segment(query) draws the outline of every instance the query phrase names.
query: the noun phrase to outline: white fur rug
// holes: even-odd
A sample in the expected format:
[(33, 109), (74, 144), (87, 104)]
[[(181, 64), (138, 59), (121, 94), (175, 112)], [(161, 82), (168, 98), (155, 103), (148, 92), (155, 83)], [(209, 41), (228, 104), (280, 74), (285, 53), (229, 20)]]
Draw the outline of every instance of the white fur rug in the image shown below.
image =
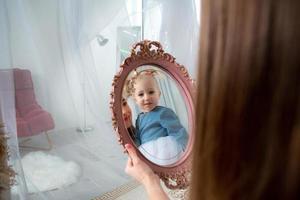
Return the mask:
[(29, 193), (32, 193), (46, 191), (56, 189), (67, 186), (78, 181), (81, 173), (81, 169), (79, 165), (72, 161), (66, 161), (59, 157), (52, 155), (44, 153), (44, 152), (39, 151), (37, 152), (33, 152), (29, 153), (22, 158), (22, 163), (24, 171), (26, 181)]

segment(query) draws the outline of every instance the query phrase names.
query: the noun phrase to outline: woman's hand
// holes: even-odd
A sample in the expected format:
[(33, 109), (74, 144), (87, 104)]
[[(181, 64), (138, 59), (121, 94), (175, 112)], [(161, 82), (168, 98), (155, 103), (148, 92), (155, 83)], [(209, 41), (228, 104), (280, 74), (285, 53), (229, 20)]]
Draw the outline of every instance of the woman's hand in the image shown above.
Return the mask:
[(143, 184), (147, 192), (149, 199), (150, 200), (166, 200), (170, 199), (168, 197), (161, 187), (159, 178), (146, 163), (141, 160), (138, 156), (135, 149), (134, 148), (131, 144), (126, 144), (125, 147), (127, 149), (129, 156), (127, 164), (125, 170), (126, 173), (133, 177), (141, 183)]
[(125, 170), (125, 172), (134, 178), (141, 183), (145, 185), (146, 184), (150, 181), (159, 181), (159, 179), (157, 175), (155, 175), (151, 168), (144, 162), (139, 158), (134, 147), (130, 144), (126, 144), (125, 147), (128, 152), (129, 156)]

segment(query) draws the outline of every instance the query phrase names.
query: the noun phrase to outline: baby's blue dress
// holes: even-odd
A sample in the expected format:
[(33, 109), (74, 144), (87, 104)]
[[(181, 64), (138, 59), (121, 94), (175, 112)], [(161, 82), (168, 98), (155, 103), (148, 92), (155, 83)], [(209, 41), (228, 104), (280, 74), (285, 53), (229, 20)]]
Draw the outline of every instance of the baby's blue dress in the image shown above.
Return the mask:
[(150, 160), (158, 164), (163, 165), (168, 165), (174, 163), (179, 157), (185, 149), (188, 141), (188, 135), (186, 130), (181, 124), (176, 114), (170, 109), (166, 107), (160, 106), (156, 106), (152, 111), (145, 113), (140, 113), (137, 118), (136, 123), (136, 135), (135, 142), (139, 148), (142, 153)]

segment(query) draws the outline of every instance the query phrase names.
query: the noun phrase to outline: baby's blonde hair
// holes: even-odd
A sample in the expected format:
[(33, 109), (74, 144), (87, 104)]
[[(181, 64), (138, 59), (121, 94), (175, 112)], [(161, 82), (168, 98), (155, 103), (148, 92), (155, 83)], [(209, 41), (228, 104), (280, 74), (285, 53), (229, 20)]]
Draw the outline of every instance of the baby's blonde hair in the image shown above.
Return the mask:
[(125, 88), (126, 86), (126, 92), (128, 95), (129, 96), (133, 96), (134, 92), (135, 92), (135, 88), (134, 86), (139, 79), (140, 81), (143, 77), (148, 76), (152, 77), (153, 79), (156, 83), (156, 85), (158, 85), (156, 80), (155, 77), (158, 73), (156, 70), (151, 69), (147, 69), (145, 70), (139, 71), (135, 70), (133, 76), (132, 76), (127, 80), (126, 81)]

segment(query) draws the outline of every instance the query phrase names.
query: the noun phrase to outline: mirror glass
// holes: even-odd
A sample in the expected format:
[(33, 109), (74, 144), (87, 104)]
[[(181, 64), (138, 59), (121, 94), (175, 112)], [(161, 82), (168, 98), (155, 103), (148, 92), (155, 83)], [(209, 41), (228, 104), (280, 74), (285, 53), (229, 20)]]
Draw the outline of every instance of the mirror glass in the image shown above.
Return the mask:
[(187, 146), (189, 138), (188, 115), (188, 109), (178, 84), (176, 80), (171, 77), (168, 73), (158, 66), (152, 65), (143, 65), (130, 72), (126, 79), (126, 83), (123, 87), (122, 109), (123, 117), (123, 122), (132, 140), (141, 153), (150, 161), (158, 165), (163, 166), (173, 165), (183, 156)]

